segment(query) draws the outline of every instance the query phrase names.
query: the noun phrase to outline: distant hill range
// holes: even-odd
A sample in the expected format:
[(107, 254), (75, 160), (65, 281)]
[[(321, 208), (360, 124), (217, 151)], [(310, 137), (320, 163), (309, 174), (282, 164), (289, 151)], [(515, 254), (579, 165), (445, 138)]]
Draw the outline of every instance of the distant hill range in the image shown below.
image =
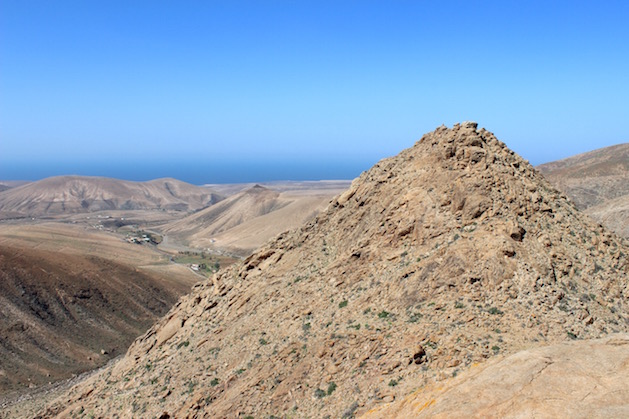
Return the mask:
[(604, 225), (625, 237), (629, 237), (629, 143), (617, 145), (599, 149), (554, 162), (543, 164), (537, 167), (552, 184), (562, 191), (582, 210)]
[(332, 187), (325, 182), (313, 182), (300, 190), (301, 185), (294, 186), (297, 190), (284, 186), (278, 186), (282, 192), (259, 185), (255, 185), (239, 192), (216, 204), (162, 227), (162, 232), (176, 240), (195, 247), (217, 247), (246, 255), (274, 236), (288, 229), (297, 227), (313, 217), (325, 208), (334, 195), (341, 192), (349, 186), (349, 181), (334, 183)]
[(98, 177), (70, 176), (61, 176), (49, 178), (8, 189), (0, 193), (0, 212), (33, 216), (45, 216), (107, 210), (156, 210), (195, 211), (220, 201), (223, 197), (208, 188), (193, 185), (174, 179), (167, 178), (141, 182), (137, 182)]

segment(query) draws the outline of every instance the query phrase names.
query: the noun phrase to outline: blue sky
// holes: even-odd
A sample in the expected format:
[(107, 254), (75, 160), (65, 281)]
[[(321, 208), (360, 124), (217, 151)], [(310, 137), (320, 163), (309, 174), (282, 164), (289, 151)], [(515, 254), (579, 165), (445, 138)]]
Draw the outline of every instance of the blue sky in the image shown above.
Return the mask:
[(629, 1), (524, 1), (182, 1), (0, 1), (0, 178), (34, 178), (67, 173), (102, 175), (139, 179), (176, 174), (192, 182), (354, 177), (381, 158), (396, 154), (439, 125), (474, 119), (534, 164), (629, 140)]

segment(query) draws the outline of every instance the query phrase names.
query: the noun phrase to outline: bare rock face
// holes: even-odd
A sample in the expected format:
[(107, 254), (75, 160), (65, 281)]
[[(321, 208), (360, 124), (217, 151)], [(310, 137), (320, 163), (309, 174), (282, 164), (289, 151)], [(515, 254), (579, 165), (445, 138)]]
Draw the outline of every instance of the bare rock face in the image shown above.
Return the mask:
[(439, 385), (420, 389), (398, 401), (374, 409), (364, 415), (364, 419), (389, 418), (451, 418), (455, 417), (500, 418), (530, 417), (541, 418), (594, 418), (629, 417), (629, 334), (618, 334), (602, 339), (570, 342), (522, 351), (503, 359), (499, 358), (471, 369), (460, 376)]
[(383, 160), (359, 178), (313, 221), (299, 229), (282, 234), (241, 263), (200, 284), (130, 348), (123, 361), (75, 389), (47, 409), (42, 416), (69, 416), (82, 410), (104, 417), (159, 416), (166, 413), (172, 417), (236, 417), (240, 416), (349, 417), (404, 396), (419, 387), (453, 376), (493, 357), (517, 352), (523, 348), (629, 331), (627, 244), (582, 214), (526, 162), (488, 132), (471, 122), (439, 128), (396, 157)]

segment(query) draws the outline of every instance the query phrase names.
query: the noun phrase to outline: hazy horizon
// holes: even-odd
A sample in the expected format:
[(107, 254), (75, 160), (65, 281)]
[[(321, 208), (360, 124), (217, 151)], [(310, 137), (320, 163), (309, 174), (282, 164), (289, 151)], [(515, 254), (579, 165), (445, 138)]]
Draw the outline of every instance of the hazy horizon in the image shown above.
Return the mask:
[(214, 183), (242, 183), (284, 181), (352, 180), (371, 167), (377, 161), (361, 161), (345, 162), (333, 161), (326, 164), (312, 161), (275, 162), (271, 161), (249, 162), (244, 161), (226, 162), (205, 162), (192, 160), (188, 162), (122, 162), (110, 163), (88, 162), (42, 163), (28, 164), (24, 163), (6, 164), (0, 167), (0, 181), (35, 181), (54, 176), (69, 176), (73, 175), (103, 177), (134, 181), (144, 181), (167, 177), (198, 185)]
[[(192, 159), (188, 161), (152, 161), (132, 160), (110, 162), (88, 161), (27, 162), (26, 161), (5, 163), (0, 168), (0, 181), (35, 181), (56, 176), (83, 176), (104, 177), (134, 181), (146, 181), (161, 178), (173, 178), (192, 184), (199, 185), (215, 183), (220, 184), (289, 181), (352, 180), (381, 160), (391, 156), (384, 156), (380, 158), (345, 160), (336, 159), (324, 161), (314, 160), (277, 160), (262, 160), (204, 161)], [(530, 162), (535, 165), (549, 162)], [(592, 151), (596, 148), (584, 151)]]

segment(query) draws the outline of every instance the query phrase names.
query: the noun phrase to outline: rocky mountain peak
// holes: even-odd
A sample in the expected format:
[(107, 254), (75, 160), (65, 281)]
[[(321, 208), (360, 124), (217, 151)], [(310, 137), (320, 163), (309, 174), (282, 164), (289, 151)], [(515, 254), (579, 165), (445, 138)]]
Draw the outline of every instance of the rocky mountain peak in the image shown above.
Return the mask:
[(239, 264), (200, 284), (130, 348), (125, 358), (50, 408), (46, 414), (68, 415), (82, 408), (106, 416), (112, 413), (183, 416), (250, 416), (349, 417), (406, 394), (427, 383), (449, 377), (487, 359), (535, 345), (594, 337), (628, 329), (627, 245), (582, 214), (525, 161), (487, 131), (468, 121), (450, 128), (442, 127), (422, 137), (414, 146), (364, 172), (314, 220), (300, 229), (282, 234)]

